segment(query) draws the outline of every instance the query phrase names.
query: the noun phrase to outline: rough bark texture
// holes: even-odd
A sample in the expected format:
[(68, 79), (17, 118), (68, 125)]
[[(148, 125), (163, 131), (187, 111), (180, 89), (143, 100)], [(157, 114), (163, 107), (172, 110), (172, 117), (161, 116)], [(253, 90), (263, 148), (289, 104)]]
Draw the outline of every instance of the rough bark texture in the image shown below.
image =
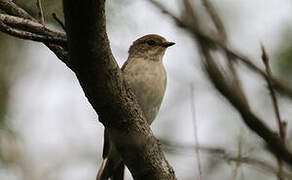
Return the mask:
[(63, 0), (63, 4), (65, 17), (65, 23), (68, 41), (69, 53), (73, 69), (89, 101), (98, 114), (104, 125), (107, 129), (114, 143), (121, 154), (124, 161), (133, 175), (134, 179), (152, 180), (157, 179), (163, 179), (167, 180), (176, 179), (173, 170), (165, 159), (160, 147), (144, 117), (141, 110), (136, 101), (133, 93), (127, 87), (125, 83), (121, 72), (111, 52), (108, 38), (106, 32), (105, 10), (104, 8), (105, 4), (104, 0), (77, 0), (73, 1), (67, 0)]

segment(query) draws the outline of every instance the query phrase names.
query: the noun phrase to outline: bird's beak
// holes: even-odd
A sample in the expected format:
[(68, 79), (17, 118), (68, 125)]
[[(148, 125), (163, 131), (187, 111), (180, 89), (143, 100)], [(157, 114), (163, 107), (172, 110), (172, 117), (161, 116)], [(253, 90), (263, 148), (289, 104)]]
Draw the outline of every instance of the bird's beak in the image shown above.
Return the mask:
[(172, 42), (166, 42), (162, 44), (162, 46), (167, 48), (168, 47), (172, 46), (176, 43)]

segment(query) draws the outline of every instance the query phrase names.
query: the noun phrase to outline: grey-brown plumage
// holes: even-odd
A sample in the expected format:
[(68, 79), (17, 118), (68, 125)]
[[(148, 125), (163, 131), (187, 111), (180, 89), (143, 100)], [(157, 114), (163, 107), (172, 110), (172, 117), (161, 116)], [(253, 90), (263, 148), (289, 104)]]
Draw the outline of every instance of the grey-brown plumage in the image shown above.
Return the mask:
[[(129, 56), (122, 68), (123, 75), (126, 81), (135, 94), (138, 102), (145, 116), (148, 123), (151, 124), (155, 118), (159, 110), (166, 89), (167, 77), (165, 69), (163, 65), (162, 59), (165, 53), (166, 48), (175, 44), (175, 43), (166, 41), (166, 39), (158, 35), (152, 34), (141, 37), (133, 42), (129, 50)], [(107, 180), (109, 177), (112, 180), (122, 180), (124, 176), (124, 165), (118, 152), (110, 140), (109, 134), (105, 130), (104, 147), (103, 156), (104, 160), (98, 172), (97, 180)]]

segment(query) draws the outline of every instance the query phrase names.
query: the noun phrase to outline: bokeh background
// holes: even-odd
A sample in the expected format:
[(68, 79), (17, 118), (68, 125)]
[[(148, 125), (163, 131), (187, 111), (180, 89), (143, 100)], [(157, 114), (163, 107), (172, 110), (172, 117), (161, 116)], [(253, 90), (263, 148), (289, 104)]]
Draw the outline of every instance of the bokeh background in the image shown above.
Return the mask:
[[(61, 62), (43, 44), (19, 39), (0, 33), (0, 180), (76, 180), (95, 179), (96, 173), (101, 161), (103, 138), (103, 126), (98, 121), (98, 117), (86, 99), (74, 74)], [(213, 87), (209, 82), (203, 70), (195, 41), (189, 33), (175, 25), (171, 19), (146, 0), (107, 1), (107, 28), (113, 52), (120, 66), (127, 60), (128, 48), (135, 39), (150, 33), (159, 34), (177, 43), (167, 51), (164, 61), (168, 74), (168, 85), (166, 95), (159, 114), (152, 126), (155, 135), (165, 143), (164, 149), (168, 160), (175, 170), (178, 179), (189, 180), (198, 179), (198, 160), (195, 150), (195, 121), (197, 126), (198, 142), (202, 147), (225, 150), (225, 154), (211, 151), (201, 150), (199, 155), (202, 168), (202, 179), (207, 180), (231, 179), (268, 180), (276, 179), (275, 174), (261, 166), (230, 160), (225, 156), (246, 157), (259, 159), (272, 166), (277, 167), (276, 160), (266, 149), (262, 140), (251, 132), (243, 123), (238, 114), (218, 92)], [(231, 45), (236, 49), (251, 58), (257, 65), (263, 69), (261, 58), (260, 41), (264, 44), (271, 59), (272, 70), (275, 75), (291, 83), (292, 79), (292, 2), (288, 0), (212, 0), (213, 3), (224, 22)], [(264, 80), (248, 69), (239, 64), (238, 69), (243, 86), (254, 112), (265, 120), (267, 124), (275, 130), (277, 126), (268, 91)], [(49, 26), (62, 30), (51, 17), (51, 13), (55, 13), (62, 18), (61, 0), (43, 0), (43, 8), (46, 15), (46, 22)], [(287, 139), (288, 147), (291, 140), (292, 101), (283, 96), (279, 95), (279, 104), (282, 117), (288, 122)], [(182, 5), (180, 0), (160, 0), (163, 4), (176, 14), (180, 15)], [(35, 0), (16, 0), (15, 2), (32, 14), (36, 13)], [(208, 17), (199, 0), (192, 0), (203, 22), (208, 23)], [(131, 179), (129, 172), (126, 179)]]

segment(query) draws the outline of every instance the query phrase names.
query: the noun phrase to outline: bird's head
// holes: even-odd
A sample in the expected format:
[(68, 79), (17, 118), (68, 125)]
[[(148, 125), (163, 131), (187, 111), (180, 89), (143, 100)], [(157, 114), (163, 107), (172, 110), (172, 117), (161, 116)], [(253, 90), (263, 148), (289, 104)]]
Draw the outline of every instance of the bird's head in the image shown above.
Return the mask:
[(162, 58), (164, 54), (166, 49), (171, 46), (175, 44), (174, 42), (169, 42), (164, 38), (161, 36), (153, 34), (148, 34), (150, 35), (146, 35), (134, 41), (129, 50), (129, 57), (139, 57), (146, 58), (152, 60), (162, 60)]

